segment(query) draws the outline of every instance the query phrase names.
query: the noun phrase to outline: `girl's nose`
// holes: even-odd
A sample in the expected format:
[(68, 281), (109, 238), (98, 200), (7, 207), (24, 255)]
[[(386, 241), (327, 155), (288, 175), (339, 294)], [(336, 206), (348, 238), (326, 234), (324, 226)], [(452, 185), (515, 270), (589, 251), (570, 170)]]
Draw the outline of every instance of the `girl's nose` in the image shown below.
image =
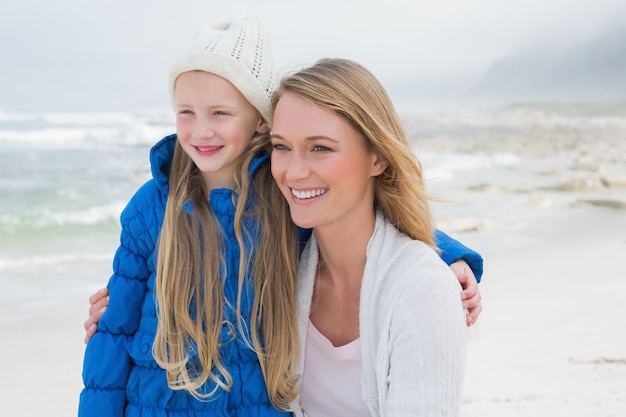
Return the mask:
[(194, 135), (198, 138), (210, 138), (214, 136), (215, 132), (213, 124), (208, 120), (198, 120), (195, 126), (194, 131)]

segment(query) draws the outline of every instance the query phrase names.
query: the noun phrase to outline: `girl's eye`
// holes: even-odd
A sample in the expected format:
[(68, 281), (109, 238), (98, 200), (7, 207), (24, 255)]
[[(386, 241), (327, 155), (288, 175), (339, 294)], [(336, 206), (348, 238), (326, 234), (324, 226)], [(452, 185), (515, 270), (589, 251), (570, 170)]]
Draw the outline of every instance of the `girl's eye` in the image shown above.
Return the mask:
[(179, 114), (192, 114), (194, 113), (190, 110), (187, 109), (179, 111)]
[(273, 144), (272, 145), (272, 149), (275, 150), (280, 151), (287, 150), (287, 147), (285, 145), (277, 143)]
[(316, 152), (323, 151), (330, 151), (331, 149), (325, 146), (321, 145), (314, 145), (312, 149), (314, 151), (318, 151)]
[(215, 110), (214, 115), (227, 115), (227, 113), (223, 111), (219, 110), (221, 111), (216, 111)]

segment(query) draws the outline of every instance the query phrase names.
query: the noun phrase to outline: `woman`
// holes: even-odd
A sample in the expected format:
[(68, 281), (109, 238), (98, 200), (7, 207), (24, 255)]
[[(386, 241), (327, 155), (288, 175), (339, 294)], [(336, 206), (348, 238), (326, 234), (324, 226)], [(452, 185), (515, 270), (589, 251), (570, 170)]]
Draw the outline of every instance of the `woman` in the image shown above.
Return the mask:
[(457, 296), (461, 289), (455, 276), (439, 257), (433, 237), (434, 229), (420, 165), (414, 156), (395, 110), (384, 89), (372, 74), (358, 64), (347, 60), (326, 59), (283, 79), (273, 96), (274, 122), (272, 129), (272, 174), (288, 204), (293, 221), (297, 226), (313, 229), (313, 235), (302, 253), (298, 278), (298, 308), (301, 344), (304, 349), (300, 405), (307, 416), (457, 416), (460, 412), (465, 350), (465, 317)]

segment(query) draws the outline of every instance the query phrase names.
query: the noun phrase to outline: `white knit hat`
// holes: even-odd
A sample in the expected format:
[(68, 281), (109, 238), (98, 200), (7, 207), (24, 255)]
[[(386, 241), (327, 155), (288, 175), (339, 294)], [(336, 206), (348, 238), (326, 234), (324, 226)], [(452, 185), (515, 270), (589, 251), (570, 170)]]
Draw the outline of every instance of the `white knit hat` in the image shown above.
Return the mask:
[(174, 91), (176, 80), (182, 73), (194, 70), (201, 70), (221, 76), (231, 82), (258, 111), (267, 122), (271, 122), (271, 107), (270, 98), (276, 86), (277, 75), (275, 71), (270, 37), (267, 29), (260, 17), (243, 17), (207, 25), (202, 28), (186, 52), (179, 58), (170, 71), (170, 95), (174, 105)]

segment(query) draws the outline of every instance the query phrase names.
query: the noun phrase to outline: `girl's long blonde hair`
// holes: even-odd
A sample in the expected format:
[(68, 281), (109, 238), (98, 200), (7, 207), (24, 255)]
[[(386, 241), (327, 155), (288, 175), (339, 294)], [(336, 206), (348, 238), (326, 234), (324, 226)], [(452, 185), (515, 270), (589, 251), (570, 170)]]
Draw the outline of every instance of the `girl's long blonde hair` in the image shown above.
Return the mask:
[(402, 232), (414, 239), (420, 240), (435, 248), (433, 224), (428, 203), (430, 197), (426, 192), (421, 165), (413, 153), (401, 122), (389, 97), (384, 88), (371, 72), (356, 62), (343, 59), (321, 59), (312, 66), (297, 72), (282, 79), (278, 88), (272, 96), (272, 107), (274, 108), (284, 93), (291, 92), (322, 108), (330, 110), (354, 126), (365, 138), (367, 147), (389, 163), (388, 168), (376, 179), (375, 194), (375, 206)]
[[(158, 323), (153, 353), (157, 363), (167, 371), (169, 387), (176, 390), (186, 389), (198, 398), (208, 399), (220, 389), (230, 390), (233, 380), (220, 358), (220, 340), (223, 324), (224, 301), (223, 286), (226, 269), (222, 231), (208, 203), (209, 195), (198, 169), (177, 142), (169, 179), (169, 194), (159, 240), (156, 279)], [(234, 226), (240, 253), (236, 313), (239, 332), (254, 349), (258, 356), (271, 402), (277, 409), (288, 410), (298, 392), (299, 383), (296, 371), (298, 366), (299, 342), (296, 320), (295, 289), (297, 250), (295, 231), (286, 206), (279, 203), (284, 200), (271, 175), (269, 163), (264, 163), (250, 179), (250, 164), (255, 155), (268, 150), (268, 134), (254, 136), (246, 152), (237, 179), (238, 193)], [(241, 297), (247, 274), (251, 272), (254, 291), (251, 318), (241, 317)], [(254, 217), (260, 226), (257, 232), (245, 228), (244, 219)], [(191, 215), (184, 207), (189, 201), (193, 207)], [(205, 387), (207, 380), (215, 384), (213, 390)], [(190, 349), (198, 356), (191, 359)], [(250, 328), (249, 335), (245, 328), (246, 322)]]

